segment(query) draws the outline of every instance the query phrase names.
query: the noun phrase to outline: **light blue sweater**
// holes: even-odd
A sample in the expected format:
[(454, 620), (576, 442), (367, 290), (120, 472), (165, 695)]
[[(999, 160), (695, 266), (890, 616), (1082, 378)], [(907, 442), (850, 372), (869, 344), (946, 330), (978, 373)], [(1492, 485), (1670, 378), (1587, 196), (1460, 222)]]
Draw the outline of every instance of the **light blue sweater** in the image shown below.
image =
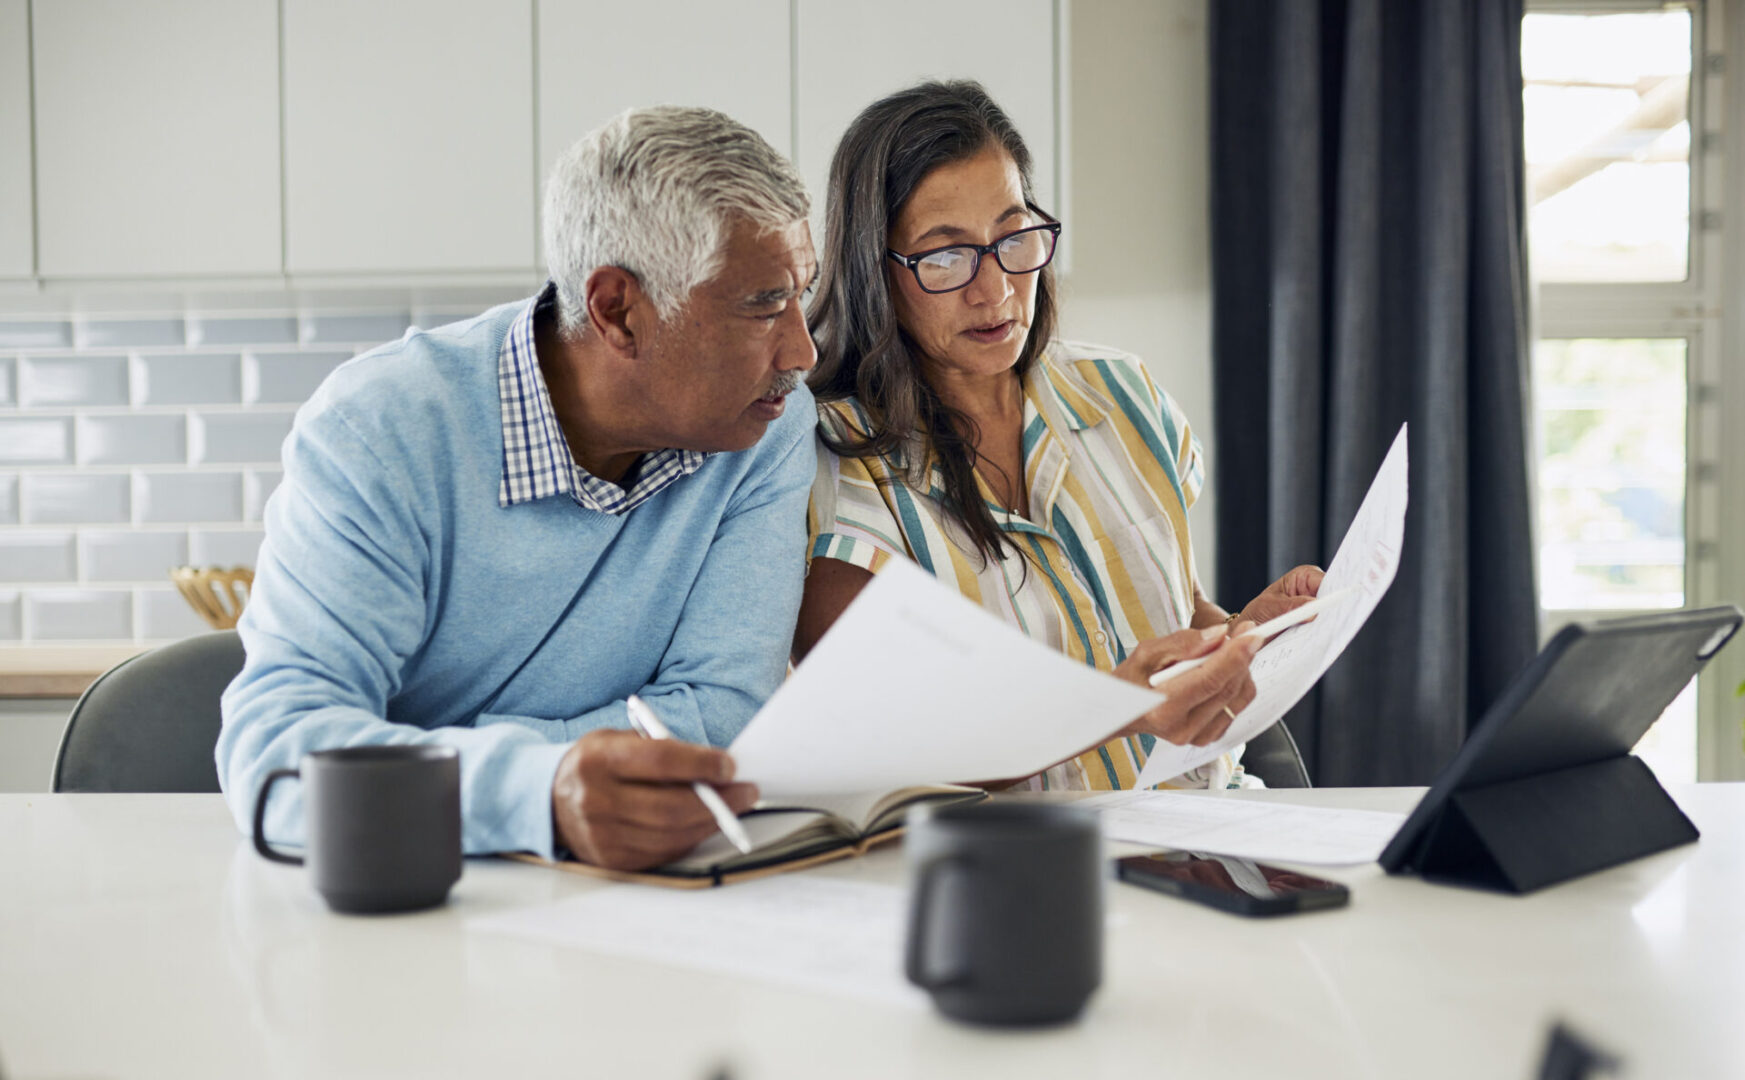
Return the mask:
[[(567, 743), (594, 729), (628, 726), (624, 698), (639, 693), (679, 738), (724, 747), (782, 680), (801, 592), (808, 492), (815, 474), (813, 401), (803, 388), (791, 395), (784, 414), (749, 451), (719, 454), (627, 514), (613, 516), (584, 509), (566, 494), (501, 509), (497, 502), (504, 461), (497, 376), (499, 349), (523, 302), (377, 348), (340, 367), (301, 410), (284, 448), (284, 479), (266, 507), (266, 537), (240, 631), (248, 661), (223, 698), (224, 724), (216, 749), (219, 779), (240, 828), (247, 830), (257, 788), (269, 769), (294, 766), (311, 750), (363, 744), (434, 742), (460, 750), (464, 846), (468, 853), (520, 850), (552, 855), (551, 786)], [(298, 844), (303, 836), (299, 784), (275, 786), (265, 832), (276, 841)], [(483, 714), (481, 710), (586, 583), (575, 609)]]

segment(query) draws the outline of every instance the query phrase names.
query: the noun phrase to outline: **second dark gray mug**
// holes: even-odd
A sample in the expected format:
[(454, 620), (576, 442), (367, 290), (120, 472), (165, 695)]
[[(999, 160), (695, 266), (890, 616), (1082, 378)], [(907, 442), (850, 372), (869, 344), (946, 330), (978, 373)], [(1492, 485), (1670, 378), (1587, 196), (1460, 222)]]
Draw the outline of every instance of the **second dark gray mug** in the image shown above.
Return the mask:
[(272, 861), (303, 866), (305, 859), (273, 849), (262, 835), (270, 789), (280, 778), (302, 779), (307, 861), (313, 886), (333, 910), (346, 913), (383, 913), (415, 910), (441, 904), (462, 872), (459, 754), (451, 747), (420, 745), (355, 746), (306, 754), (299, 769), (275, 769), (262, 781), (252, 817), (255, 850)]
[(910, 814), (904, 844), (912, 882), (906, 962), (908, 980), (930, 992), (936, 1006), (948, 1016), (976, 1023), (1018, 1025), (1057, 1023), (1076, 1018), (1101, 981), (1104, 913), (1100, 835), (1093, 814), (1039, 802), (997, 802), (920, 809)]

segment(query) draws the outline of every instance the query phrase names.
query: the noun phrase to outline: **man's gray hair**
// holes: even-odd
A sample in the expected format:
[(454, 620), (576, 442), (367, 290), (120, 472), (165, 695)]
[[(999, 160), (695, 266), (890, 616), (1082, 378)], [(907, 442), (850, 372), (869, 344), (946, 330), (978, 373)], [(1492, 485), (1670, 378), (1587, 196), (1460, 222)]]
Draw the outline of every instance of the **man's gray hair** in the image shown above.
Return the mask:
[(734, 225), (741, 219), (766, 229), (781, 229), (807, 217), (810, 206), (804, 183), (790, 162), (755, 132), (717, 110), (695, 107), (662, 106), (627, 110), (579, 141), (557, 162), (546, 185), (544, 241), (550, 275), (555, 283), (564, 334), (575, 337), (588, 324), (584, 294), (587, 277), (600, 266), (616, 266), (634, 274), (664, 320), (680, 311), (692, 290), (721, 270), (722, 250)]

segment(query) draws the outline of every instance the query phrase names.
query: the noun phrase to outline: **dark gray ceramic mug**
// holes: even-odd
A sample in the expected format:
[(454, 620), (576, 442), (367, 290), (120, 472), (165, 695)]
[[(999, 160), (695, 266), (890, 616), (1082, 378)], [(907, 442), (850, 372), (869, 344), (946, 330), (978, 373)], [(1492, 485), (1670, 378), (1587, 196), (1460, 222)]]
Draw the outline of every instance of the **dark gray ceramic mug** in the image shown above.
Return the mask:
[(906, 962), (908, 980), (929, 991), (937, 1008), (951, 1017), (977, 1023), (1018, 1025), (1060, 1023), (1077, 1017), (1101, 980), (1104, 909), (1100, 838), (1094, 815), (1045, 802), (997, 802), (920, 809), (910, 814), (904, 844), (912, 881)]
[(333, 910), (348, 913), (383, 913), (415, 910), (441, 904), (462, 872), (459, 754), (453, 747), (417, 745), (358, 746), (306, 754), (299, 769), (275, 769), (262, 781), (253, 814), (253, 841), (260, 855), (277, 862), (303, 866), (305, 859), (273, 850), (262, 834), (269, 793), (277, 780), (296, 777), (302, 779), (307, 858), (312, 884)]

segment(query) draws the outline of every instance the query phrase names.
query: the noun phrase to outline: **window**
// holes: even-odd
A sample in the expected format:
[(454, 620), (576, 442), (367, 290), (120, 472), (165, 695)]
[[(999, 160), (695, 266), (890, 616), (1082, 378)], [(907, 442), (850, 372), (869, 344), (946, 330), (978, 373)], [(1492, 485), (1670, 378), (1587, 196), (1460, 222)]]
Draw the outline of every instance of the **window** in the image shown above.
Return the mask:
[(1673, 8), (1649, 12), (1528, 14), (1523, 23), (1524, 104), (1531, 201), (1530, 241), (1536, 276), (1541, 282), (1627, 282), (1682, 281), (1688, 278), (1690, 219), (1690, 98), (1693, 22), (1690, 9)]
[(1553, 611), (1664, 609), (1684, 606), (1687, 355), (1687, 339), (1544, 339), (1538, 343), (1533, 364), (1539, 474), (1539, 570), (1542, 608)]
[[(1722, 13), (1739, 17), (1742, 4), (1725, 0), (1665, 3), (1590, 1), (1531, 3), (1522, 31), (1529, 246), (1537, 325), (1532, 368), (1541, 630), (1546, 637), (1571, 620), (1720, 602), (1722, 563), (1737, 568), (1742, 552), (1719, 544), (1723, 386), (1742, 377), (1723, 366), (1721, 184)], [(1735, 767), (1698, 750), (1740, 740), (1730, 689), (1707, 678), (1672, 704), (1637, 750), (1668, 782), (1717, 777)]]

